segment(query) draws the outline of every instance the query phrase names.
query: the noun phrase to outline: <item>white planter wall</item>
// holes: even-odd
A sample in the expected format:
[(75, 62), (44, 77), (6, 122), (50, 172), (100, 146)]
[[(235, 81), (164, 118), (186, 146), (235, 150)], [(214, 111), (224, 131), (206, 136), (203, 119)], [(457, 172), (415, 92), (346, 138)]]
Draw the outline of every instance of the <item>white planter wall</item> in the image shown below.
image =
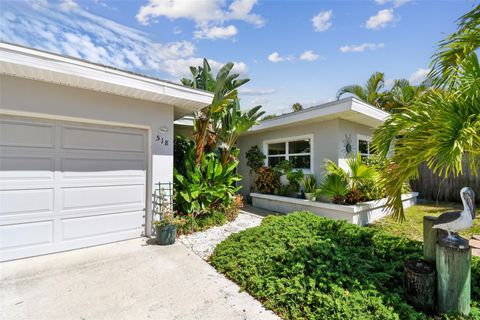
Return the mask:
[[(385, 210), (385, 205), (386, 199), (375, 200), (355, 205), (341, 205), (326, 203), (273, 195), (255, 193), (251, 193), (253, 207), (256, 207), (281, 213), (290, 213), (296, 211), (309, 211), (318, 215), (338, 220), (345, 220), (353, 224), (363, 226), (371, 223), (384, 217), (391, 213)], [(402, 194), (402, 200), (404, 209), (416, 204), (418, 193), (412, 192), (407, 194)]]

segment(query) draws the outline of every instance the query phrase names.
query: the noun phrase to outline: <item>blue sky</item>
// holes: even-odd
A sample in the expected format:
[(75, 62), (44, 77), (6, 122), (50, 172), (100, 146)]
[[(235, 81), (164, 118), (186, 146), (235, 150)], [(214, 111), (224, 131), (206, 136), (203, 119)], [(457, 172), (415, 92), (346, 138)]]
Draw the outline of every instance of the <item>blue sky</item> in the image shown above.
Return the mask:
[(46, 0), (16, 1), (1, 0), (0, 5), (0, 40), (6, 41), (76, 57), (177, 82), (183, 76), (188, 76), (188, 65), (198, 65), (203, 57), (208, 58), (215, 70), (228, 61), (236, 61), (236, 71), (252, 80), (240, 90), (243, 108), (249, 108), (261, 103), (269, 114), (288, 112), (292, 103), (299, 102), (306, 107), (333, 100), (338, 89), (345, 85), (356, 83), (363, 84), (373, 71), (383, 71), (388, 83), (397, 78), (407, 78), (418, 84), (428, 71), (428, 65), (436, 43), (455, 30), (455, 20), (479, 3), (471, 0), (441, 1), (407, 0), (315, 1), (195, 0), (139, 0), (131, 1), (79, 0), (50, 1)]

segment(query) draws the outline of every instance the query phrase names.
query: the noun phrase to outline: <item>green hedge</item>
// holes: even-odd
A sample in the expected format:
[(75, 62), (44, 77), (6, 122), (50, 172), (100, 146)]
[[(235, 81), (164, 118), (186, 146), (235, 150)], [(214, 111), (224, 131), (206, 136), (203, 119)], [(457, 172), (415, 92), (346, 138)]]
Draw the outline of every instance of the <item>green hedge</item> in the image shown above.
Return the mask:
[[(261, 226), (243, 231), (232, 235), (218, 246), (211, 258), (212, 265), (285, 319), (426, 319), (424, 314), (417, 312), (405, 302), (402, 296), (402, 279), (403, 263), (407, 258), (421, 257), (423, 251), (419, 242), (392, 236), (384, 232), (368, 228), (361, 228), (347, 223), (319, 217), (307, 212), (297, 212), (286, 216), (276, 217), (270, 216), (264, 219)], [(474, 304), (479, 300), (478, 276), (480, 269), (480, 263), (476, 260), (472, 271)], [(472, 320), (479, 316), (478, 309), (474, 308)]]

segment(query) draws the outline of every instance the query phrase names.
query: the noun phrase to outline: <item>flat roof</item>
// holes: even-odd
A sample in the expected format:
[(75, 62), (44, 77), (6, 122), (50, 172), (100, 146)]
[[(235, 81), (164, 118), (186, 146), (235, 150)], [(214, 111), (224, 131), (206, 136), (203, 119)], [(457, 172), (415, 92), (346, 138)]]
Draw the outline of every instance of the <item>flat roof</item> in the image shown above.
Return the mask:
[(213, 93), (191, 88), (186, 86), (107, 66), (72, 57), (52, 53), (5, 42), (0, 42), (0, 74), (53, 83), (90, 90), (160, 103), (174, 106), (175, 120), (190, 114), (212, 103)]
[(389, 113), (364, 102), (355, 97), (348, 97), (295, 112), (277, 116), (277, 117), (262, 121), (257, 125), (253, 126), (245, 135), (297, 125), (300, 123), (308, 123), (329, 120), (338, 118), (365, 125), (374, 128), (382, 124), (389, 117)]

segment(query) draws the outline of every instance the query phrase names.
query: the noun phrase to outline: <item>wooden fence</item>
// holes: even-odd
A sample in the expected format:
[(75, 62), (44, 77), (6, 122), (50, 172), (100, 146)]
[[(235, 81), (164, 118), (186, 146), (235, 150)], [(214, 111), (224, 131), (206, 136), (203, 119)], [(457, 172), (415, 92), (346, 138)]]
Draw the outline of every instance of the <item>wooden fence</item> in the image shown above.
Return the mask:
[(461, 188), (468, 186), (476, 193), (476, 202), (480, 204), (480, 176), (477, 174), (480, 173), (480, 169), (478, 170), (476, 175), (472, 172), (466, 162), (464, 164), (464, 174), (455, 178), (453, 177), (442, 178), (435, 174), (425, 165), (421, 165), (419, 169), (419, 176), (418, 180), (411, 183), (413, 190), (419, 192), (419, 198), (435, 201), (444, 201), (461, 202), (460, 193)]

